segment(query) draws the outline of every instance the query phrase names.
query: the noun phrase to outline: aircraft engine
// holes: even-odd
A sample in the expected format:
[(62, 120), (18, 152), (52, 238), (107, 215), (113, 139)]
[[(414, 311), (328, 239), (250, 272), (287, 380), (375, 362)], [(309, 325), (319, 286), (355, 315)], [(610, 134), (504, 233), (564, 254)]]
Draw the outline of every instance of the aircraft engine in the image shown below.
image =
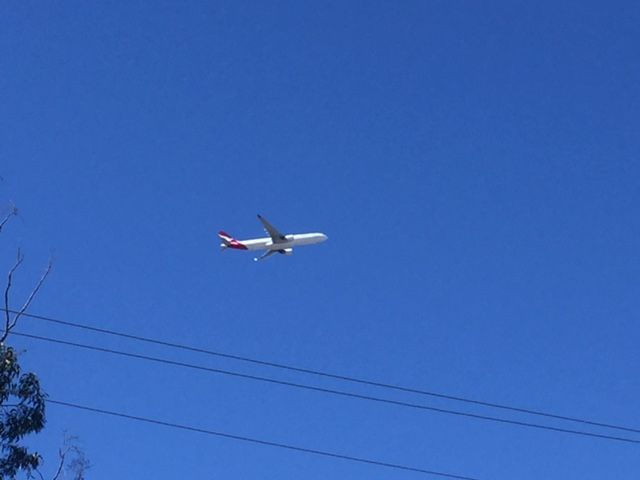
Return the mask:
[(286, 255), (292, 255), (293, 253), (293, 249), (291, 248), (287, 248), (285, 249), (279, 250), (279, 253)]

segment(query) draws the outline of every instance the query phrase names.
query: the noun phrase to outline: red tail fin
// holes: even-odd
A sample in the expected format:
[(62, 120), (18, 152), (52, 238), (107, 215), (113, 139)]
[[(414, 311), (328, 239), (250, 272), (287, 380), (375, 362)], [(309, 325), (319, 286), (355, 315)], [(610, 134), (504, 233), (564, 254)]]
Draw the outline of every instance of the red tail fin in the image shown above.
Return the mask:
[(223, 243), (221, 246), (223, 248), (231, 248), (236, 249), (247, 250), (247, 247), (227, 233), (223, 231), (219, 231), (218, 234), (219, 238), (221, 239)]

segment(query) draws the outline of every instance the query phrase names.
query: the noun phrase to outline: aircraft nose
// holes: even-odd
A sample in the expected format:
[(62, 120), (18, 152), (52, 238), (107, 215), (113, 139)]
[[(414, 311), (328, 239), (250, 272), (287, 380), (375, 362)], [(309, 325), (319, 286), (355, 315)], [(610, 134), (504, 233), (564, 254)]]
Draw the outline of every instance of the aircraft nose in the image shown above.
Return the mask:
[(328, 236), (324, 234), (322, 234), (322, 241), (324, 241), (328, 240)]

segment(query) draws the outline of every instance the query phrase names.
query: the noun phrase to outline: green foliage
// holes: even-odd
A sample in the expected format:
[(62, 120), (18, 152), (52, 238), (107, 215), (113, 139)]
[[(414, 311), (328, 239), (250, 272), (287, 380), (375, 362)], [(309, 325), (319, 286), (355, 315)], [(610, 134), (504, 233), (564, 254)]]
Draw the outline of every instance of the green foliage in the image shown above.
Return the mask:
[(45, 425), (45, 395), (41, 390), (38, 378), (32, 373), (22, 374), (15, 351), (10, 347), (0, 343), (0, 479), (14, 479), (20, 471), (29, 474), (39, 466), (42, 459), (37, 453), (31, 453), (19, 443), (27, 434), (39, 432)]

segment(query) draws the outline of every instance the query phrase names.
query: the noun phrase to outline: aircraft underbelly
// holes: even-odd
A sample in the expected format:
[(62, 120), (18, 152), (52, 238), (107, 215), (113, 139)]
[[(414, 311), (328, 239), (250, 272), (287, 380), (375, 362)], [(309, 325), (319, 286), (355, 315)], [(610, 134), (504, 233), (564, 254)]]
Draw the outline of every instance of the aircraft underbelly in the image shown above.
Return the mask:
[(287, 242), (277, 243), (270, 243), (266, 248), (273, 250), (279, 250), (318, 243), (318, 239), (314, 235), (310, 234), (298, 234), (294, 235), (287, 235)]
[(272, 239), (268, 237), (254, 239), (242, 240), (239, 242), (249, 250), (281, 250), (318, 243), (323, 240), (320, 236), (320, 234), (296, 234), (294, 235), (287, 235), (287, 240), (280, 243), (273, 243)]
[(271, 244), (271, 238), (261, 238), (257, 239), (244, 240), (240, 242), (249, 250), (259, 250), (270, 249), (269, 245)]

